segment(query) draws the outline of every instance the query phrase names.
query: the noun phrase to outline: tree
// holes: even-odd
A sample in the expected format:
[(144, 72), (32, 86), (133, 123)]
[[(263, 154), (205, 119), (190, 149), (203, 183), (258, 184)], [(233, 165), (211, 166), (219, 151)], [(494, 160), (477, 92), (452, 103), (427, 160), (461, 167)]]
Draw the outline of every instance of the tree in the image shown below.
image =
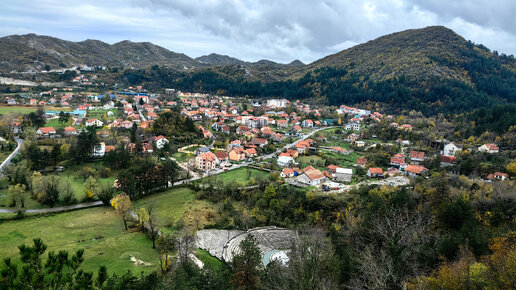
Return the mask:
[(58, 176), (51, 175), (44, 178), (44, 196), (42, 202), (52, 207), (59, 201), (59, 196), (60, 180)]
[(124, 223), (125, 230), (127, 230), (128, 229), (127, 224), (127, 216), (131, 208), (132, 204), (130, 198), (126, 194), (122, 193), (114, 197), (111, 201), (111, 205), (122, 218)]
[(15, 206), (17, 203), (19, 207), (23, 208), (25, 207), (25, 203), (26, 185), (17, 184), (15, 185), (9, 186), (8, 192), (11, 197)]
[(138, 127), (136, 123), (133, 123), (130, 134), (130, 139), (131, 143), (136, 143), (137, 141), (137, 133), (136, 135), (138, 128)]
[(58, 114), (58, 121), (62, 124), (63, 124), (67, 123), (70, 119), (71, 117), (69, 113), (66, 113), (62, 111)]
[[(301, 231), (300, 240), (292, 245), (290, 254), (288, 254), (289, 258), (288, 267), (279, 267), (272, 271), (268, 269), (269, 275), (277, 277), (273, 281), (280, 284), (275, 288), (282, 289), (286, 288), (291, 289), (334, 289), (338, 288), (335, 280), (335, 267), (336, 261), (333, 250), (324, 230), (317, 228)], [(267, 289), (274, 285), (266, 285)], [(277, 260), (272, 262), (280, 264)]]
[(102, 202), (105, 206), (109, 206), (110, 204), (111, 199), (115, 196), (116, 192), (116, 188), (108, 184), (103, 186), (102, 186), (97, 190), (97, 194), (96, 195), (98, 199), (102, 201)]
[(94, 176), (89, 176), (87, 180), (85, 181), (84, 185), (86, 190), (85, 194), (88, 199), (92, 199), (97, 191), (98, 187), (98, 180), (93, 177)]
[(169, 254), (175, 249), (176, 242), (176, 239), (165, 233), (161, 233), (163, 234), (157, 239), (157, 246), (160, 252), (160, 264), (161, 272), (163, 273), (168, 271), (170, 266)]
[(177, 259), (180, 264), (189, 262), (189, 256), (191, 252), (195, 245), (195, 238), (192, 233), (185, 229), (184, 229), (181, 236), (177, 238), (176, 237)]
[(75, 161), (78, 163), (84, 162), (86, 159), (91, 157), (93, 152), (94, 146), (98, 145), (99, 141), (94, 127), (88, 127), (80, 133), (77, 137), (77, 141), (73, 149), (73, 153)]
[(241, 242), (239, 246), (241, 250), (239, 254), (235, 255), (231, 264), (233, 272), (231, 281), (235, 284), (237, 289), (257, 289), (260, 285), (260, 277), (262, 274), (262, 266), (260, 252), (255, 238), (249, 233), (246, 238)]
[(512, 175), (516, 175), (516, 158), (512, 160), (506, 167), (507, 171), (511, 173)]
[(147, 214), (148, 214), (147, 221), (148, 228), (149, 232), (153, 245), (153, 249), (157, 248), (156, 247), (156, 240), (160, 234), (159, 225), (159, 221), (158, 217), (156, 213), (156, 206), (153, 204), (148, 204), (146, 208)]
[(39, 239), (33, 239), (33, 246), (27, 246), (23, 244), (18, 247), (22, 266), (20, 271), (15, 263), (11, 262), (10, 258), (4, 259), (4, 265), (0, 270), (0, 289), (70, 289), (74, 288), (87, 289), (92, 288), (92, 273), (84, 272), (79, 269), (84, 260), (84, 250), (80, 249), (70, 257), (67, 251), (60, 251), (57, 253), (49, 252), (47, 260), (43, 263), (43, 255), (48, 247)]
[(174, 161), (170, 159), (167, 158), (167, 160), (161, 163), (159, 167), (160, 169), (161, 175), (166, 188), (168, 188), (169, 184), (173, 185), (177, 177), (179, 172), (179, 168), (178, 164)]

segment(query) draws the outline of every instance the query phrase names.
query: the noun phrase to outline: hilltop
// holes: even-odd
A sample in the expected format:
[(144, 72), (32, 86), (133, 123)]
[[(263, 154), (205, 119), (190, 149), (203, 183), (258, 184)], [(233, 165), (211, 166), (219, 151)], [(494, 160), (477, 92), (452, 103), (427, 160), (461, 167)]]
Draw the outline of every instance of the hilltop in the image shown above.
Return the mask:
[(79, 42), (67, 41), (52, 37), (32, 34), (14, 35), (0, 38), (0, 72), (7, 72), (16, 71), (20, 72), (29, 71), (43, 71), (47, 65), (54, 69), (61, 67), (68, 67), (81, 65), (92, 66), (111, 66), (143, 68), (158, 64), (177, 69), (191, 68), (201, 66), (201, 63), (183, 54), (177, 53), (148, 42), (140, 42), (122, 41), (112, 45), (98, 40), (87, 40)]

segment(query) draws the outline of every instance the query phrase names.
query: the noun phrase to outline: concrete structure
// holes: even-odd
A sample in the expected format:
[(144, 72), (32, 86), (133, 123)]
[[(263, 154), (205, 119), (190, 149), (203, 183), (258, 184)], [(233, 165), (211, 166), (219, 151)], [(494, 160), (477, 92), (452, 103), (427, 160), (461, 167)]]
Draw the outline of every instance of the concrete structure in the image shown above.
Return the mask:
[(336, 167), (334, 176), (337, 181), (342, 182), (351, 182), (353, 173), (352, 170), (353, 169), (343, 168), (337, 168)]

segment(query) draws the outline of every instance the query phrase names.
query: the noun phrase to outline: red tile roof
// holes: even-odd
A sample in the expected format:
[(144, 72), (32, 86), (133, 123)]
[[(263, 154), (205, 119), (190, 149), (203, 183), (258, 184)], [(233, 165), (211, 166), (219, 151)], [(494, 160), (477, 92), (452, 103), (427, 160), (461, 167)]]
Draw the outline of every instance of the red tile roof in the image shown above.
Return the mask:
[(423, 170), (429, 171), (424, 166), (418, 165), (408, 165), (405, 170), (407, 172), (409, 172), (417, 174), (421, 174)]
[(383, 169), (381, 168), (369, 168), (369, 173), (372, 174), (383, 174)]

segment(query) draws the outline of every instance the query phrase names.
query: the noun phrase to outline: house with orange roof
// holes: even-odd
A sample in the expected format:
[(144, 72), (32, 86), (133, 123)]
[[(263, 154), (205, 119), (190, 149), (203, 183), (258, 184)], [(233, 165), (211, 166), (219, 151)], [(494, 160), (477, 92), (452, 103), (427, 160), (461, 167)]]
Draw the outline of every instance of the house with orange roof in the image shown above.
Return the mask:
[(333, 151), (340, 154), (348, 155), (349, 153), (349, 151), (343, 148), (336, 146), (334, 147), (332, 147), (332, 151)]
[(376, 177), (383, 177), (383, 169), (381, 168), (372, 168), (372, 167), (368, 169), (367, 175), (369, 178)]
[(239, 147), (234, 147), (229, 153), (229, 159), (232, 161), (237, 161), (235, 162), (241, 161), (245, 159), (245, 152), (243, 148)]
[(367, 163), (368, 162), (366, 158), (364, 158), (358, 157), (356, 161), (356, 165), (358, 166), (365, 167)]
[(323, 182), (326, 178), (324, 174), (319, 170), (311, 166), (309, 166), (304, 169), (303, 168), (303, 173), (297, 176), (296, 180), (300, 183), (309, 186), (317, 185)]
[(55, 136), (56, 132), (56, 130), (52, 127), (40, 127), (36, 132), (37, 137), (42, 138), (52, 138)]
[(499, 148), (496, 144), (490, 143), (492, 144), (485, 144), (479, 147), (478, 146), (478, 151), (481, 152), (490, 154), (499, 153)]
[(410, 155), (409, 155), (412, 162), (417, 162), (415, 163), (422, 162), (423, 162), (425, 158), (425, 153), (420, 151), (410, 151)]
[(78, 133), (76, 129), (76, 128), (69, 126), (64, 128), (65, 134), (66, 135), (68, 136), (73, 135), (77, 135)]
[(411, 164), (412, 165), (408, 165), (405, 169), (405, 173), (410, 176), (413, 177), (420, 176), (424, 174), (428, 173), (428, 169), (423, 166), (419, 165), (415, 165)]
[(310, 145), (307, 141), (301, 140), (300, 141), (296, 143), (295, 147), (299, 154), (305, 154), (310, 146)]
[(285, 178), (289, 178), (294, 176), (294, 170), (290, 168), (284, 168), (281, 173), (281, 177)]
[(210, 152), (203, 153), (195, 157), (195, 168), (202, 171), (208, 171), (212, 170), (216, 168), (217, 160), (218, 162), (216, 155), (212, 152), (208, 151)]

